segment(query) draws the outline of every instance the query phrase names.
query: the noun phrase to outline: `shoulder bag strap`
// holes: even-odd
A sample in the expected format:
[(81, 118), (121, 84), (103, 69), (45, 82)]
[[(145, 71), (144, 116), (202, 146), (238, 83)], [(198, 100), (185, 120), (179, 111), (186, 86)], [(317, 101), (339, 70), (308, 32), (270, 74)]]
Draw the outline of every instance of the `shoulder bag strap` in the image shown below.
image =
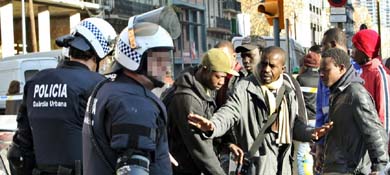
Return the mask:
[[(265, 137), (265, 130), (271, 126), (274, 122), (279, 113), (275, 112), (279, 110), (276, 110), (269, 118), (266, 123), (267, 124), (264, 124), (254, 142), (250, 148), (248, 154), (248, 158), (252, 158), (258, 150)], [(286, 86), (282, 85), (277, 94), (276, 101), (276, 106), (279, 108), (283, 98), (285, 90), (285, 87)]]

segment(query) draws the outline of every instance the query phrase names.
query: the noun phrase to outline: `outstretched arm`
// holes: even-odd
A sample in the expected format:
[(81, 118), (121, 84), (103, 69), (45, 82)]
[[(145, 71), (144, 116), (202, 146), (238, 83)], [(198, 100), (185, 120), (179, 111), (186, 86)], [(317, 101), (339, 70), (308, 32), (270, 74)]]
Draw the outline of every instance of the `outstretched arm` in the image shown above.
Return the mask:
[[(193, 112), (199, 114), (204, 115), (204, 106), (194, 97), (190, 95), (184, 94), (177, 94), (173, 99), (171, 103), (168, 108), (168, 112), (174, 111), (175, 115), (170, 116), (174, 126), (178, 129), (181, 139), (184, 143), (187, 150), (195, 164), (196, 167), (206, 174), (224, 174), (224, 170), (220, 167), (220, 163), (215, 152), (213, 148), (213, 140), (205, 138), (202, 131), (206, 131), (207, 126), (200, 130), (196, 128), (200, 127), (193, 127), (189, 122), (188, 114)], [(202, 117), (203, 121), (210, 121)], [(178, 109), (177, 106), (181, 106)]]

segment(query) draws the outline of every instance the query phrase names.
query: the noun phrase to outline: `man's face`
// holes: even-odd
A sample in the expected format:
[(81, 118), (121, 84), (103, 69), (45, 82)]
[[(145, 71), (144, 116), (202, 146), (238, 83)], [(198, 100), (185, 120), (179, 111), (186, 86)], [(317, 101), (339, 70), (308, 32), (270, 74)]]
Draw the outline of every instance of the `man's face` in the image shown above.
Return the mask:
[(157, 51), (152, 50), (148, 52), (147, 69), (147, 75), (152, 77), (156, 79), (157, 80), (163, 81), (166, 76), (167, 72), (172, 72), (172, 61), (170, 57), (169, 56), (167, 57), (160, 56), (158, 55), (166, 54), (165, 50)]
[(243, 52), (241, 54), (243, 65), (247, 72), (252, 73), (252, 71), (255, 66), (259, 61), (260, 60), (260, 56), (259, 49), (254, 49), (249, 51)]
[(326, 57), (322, 59), (320, 69), (320, 76), (325, 86), (330, 87), (341, 78), (341, 77), (344, 73), (345, 72), (343, 67), (337, 66), (335, 64), (334, 59), (333, 59), (330, 57)]
[(332, 46), (332, 45), (330, 40), (328, 36), (326, 35), (324, 35), (322, 40), (321, 43), (321, 48), (322, 52), (327, 50), (333, 47)]
[(232, 48), (226, 47), (222, 47), (219, 49), (222, 49), (225, 54), (228, 55), (231, 60), (232, 69), (234, 68), (237, 62), (236, 58), (236, 54)]
[(262, 85), (263, 84), (269, 84), (277, 80), (284, 71), (285, 67), (283, 61), (282, 56), (280, 53), (272, 52), (271, 53), (265, 54), (262, 55), (259, 65), (259, 70)]
[(207, 85), (206, 85), (209, 89), (214, 90), (218, 90), (224, 85), (225, 79), (227, 75), (227, 73), (222, 72), (208, 71), (206, 74), (206, 81)]
[(364, 52), (360, 51), (360, 50), (353, 46), (352, 51), (352, 55), (351, 55), (354, 61), (360, 65), (364, 65), (366, 63), (367, 59), (367, 57)]

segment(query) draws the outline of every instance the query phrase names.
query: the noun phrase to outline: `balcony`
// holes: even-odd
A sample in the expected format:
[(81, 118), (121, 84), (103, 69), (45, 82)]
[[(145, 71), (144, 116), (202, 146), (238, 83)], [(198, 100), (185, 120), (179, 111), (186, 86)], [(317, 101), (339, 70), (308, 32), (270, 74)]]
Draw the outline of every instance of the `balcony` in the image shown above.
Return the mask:
[(115, 2), (115, 6), (113, 9), (112, 14), (116, 14), (116, 15), (125, 17), (127, 18), (134, 15), (139, 14), (155, 9), (156, 8), (152, 5), (143, 3), (129, 1), (127, 0), (116, 0)]
[(241, 12), (241, 3), (236, 1), (237, 0), (227, 0), (223, 2), (223, 10), (226, 12), (237, 13)]
[(189, 8), (200, 10), (205, 10), (205, 1), (203, 0), (172, 0), (172, 4), (178, 6), (178, 7)]
[(231, 29), (231, 21), (225, 18), (219, 17), (213, 17), (216, 19), (211, 21), (213, 21), (210, 25), (208, 29), (209, 32), (214, 32), (228, 34), (232, 34)]
[(216, 17), (216, 22), (217, 26), (216, 24), (217, 28), (219, 28), (226, 29), (230, 31), (231, 29), (231, 25), (230, 20), (226, 19), (227, 18)]

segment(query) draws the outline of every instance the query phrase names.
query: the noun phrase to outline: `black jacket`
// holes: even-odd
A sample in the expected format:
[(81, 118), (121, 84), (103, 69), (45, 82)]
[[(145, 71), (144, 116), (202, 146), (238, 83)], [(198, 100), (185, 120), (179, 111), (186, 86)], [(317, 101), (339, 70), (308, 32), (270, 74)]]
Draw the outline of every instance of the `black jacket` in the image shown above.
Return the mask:
[(91, 72), (86, 66), (80, 63), (71, 61), (66, 61), (56, 69), (47, 69), (39, 72), (26, 83), (24, 90), (23, 101), (17, 117), (18, 129), (14, 137), (14, 142), (20, 146), (26, 152), (32, 151), (35, 155), (37, 165), (42, 167), (62, 165), (73, 169), (76, 160), (82, 160), (82, 126), (87, 100), (95, 85), (100, 81), (104, 79), (104, 77), (95, 72)]
[(192, 174), (211, 174), (215, 175), (224, 174), (213, 148), (213, 140), (204, 138), (200, 130), (193, 127), (188, 124), (187, 116), (191, 112), (201, 115), (207, 118), (211, 117), (216, 106), (213, 95), (207, 95), (205, 89), (200, 82), (195, 79), (195, 73), (199, 68), (189, 68), (182, 73), (177, 79), (174, 84), (175, 89), (174, 94), (167, 107), (168, 115), (170, 124), (169, 141), (170, 152), (176, 159), (179, 163), (179, 167), (173, 167), (174, 175), (175, 173)]
[[(165, 107), (161, 101), (149, 90), (134, 80), (121, 73), (120, 72), (114, 81), (106, 83), (100, 88), (96, 96), (97, 101), (95, 107), (91, 110), (97, 112), (92, 116), (94, 136), (104, 155), (112, 168), (117, 167), (117, 160), (125, 155), (130, 158), (132, 154), (138, 154), (147, 156), (150, 160), (149, 175), (168, 175), (172, 174), (169, 157), (166, 127), (167, 119)], [(115, 174), (105, 162), (97, 150), (91, 139), (91, 134), (89, 129), (91, 122), (84, 121), (83, 130), (83, 147), (84, 175), (104, 175)]]
[(302, 74), (298, 75), (297, 80), (301, 86), (304, 99), (306, 108), (307, 114), (308, 119), (313, 120), (315, 120), (316, 116), (316, 104), (317, 90), (313, 91), (314, 87), (316, 89), (318, 85), (319, 79), (319, 73), (318, 69), (311, 68), (307, 68)]
[[(372, 171), (380, 171), (385, 167), (388, 160), (387, 145), (387, 135), (383, 127), (380, 122), (378, 115), (375, 109), (374, 101), (362, 84), (363, 80), (357, 75), (354, 69), (351, 66), (347, 71), (335, 84), (330, 87), (330, 101), (329, 120), (334, 122), (334, 125), (328, 134), (325, 141), (325, 148), (324, 173), (334, 172), (343, 173), (349, 173), (358, 172), (366, 174)], [(370, 168), (370, 160), (372, 164)]]

